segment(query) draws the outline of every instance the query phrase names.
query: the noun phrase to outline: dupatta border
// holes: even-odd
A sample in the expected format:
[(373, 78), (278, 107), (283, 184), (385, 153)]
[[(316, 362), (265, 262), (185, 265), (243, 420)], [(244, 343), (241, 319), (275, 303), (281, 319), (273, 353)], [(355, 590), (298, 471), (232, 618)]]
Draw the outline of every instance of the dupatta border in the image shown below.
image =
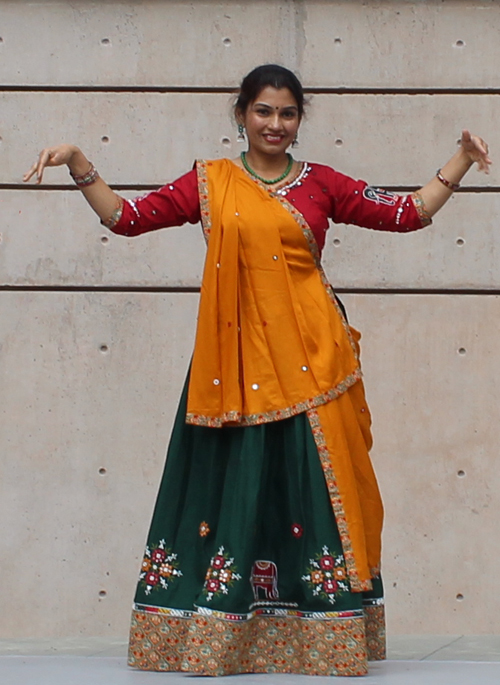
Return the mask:
[(208, 243), (212, 227), (208, 187), (207, 160), (201, 160), (196, 160), (196, 167), (198, 186), (198, 190), (200, 206), (200, 213), (203, 232), (205, 240)]
[[(307, 414), (320, 459), (332, 507), (335, 517), (340, 537), (351, 588), (355, 592), (363, 592), (372, 590), (372, 583), (370, 579), (360, 580), (357, 568), (346, 516), (337, 483), (328, 448), (322, 427), (320, 418), (316, 409), (310, 409)], [(380, 573), (380, 568), (373, 568), (369, 570), (372, 577), (377, 577)]]
[(217, 428), (223, 427), (224, 425), (229, 423), (239, 426), (247, 426), (258, 425), (286, 419), (327, 403), (335, 399), (344, 393), (362, 377), (361, 371), (358, 367), (354, 373), (349, 375), (340, 383), (326, 392), (283, 409), (276, 410), (259, 414), (253, 414), (245, 415), (240, 412), (232, 411), (217, 417), (187, 413), (186, 416), (186, 423), (193, 425)]

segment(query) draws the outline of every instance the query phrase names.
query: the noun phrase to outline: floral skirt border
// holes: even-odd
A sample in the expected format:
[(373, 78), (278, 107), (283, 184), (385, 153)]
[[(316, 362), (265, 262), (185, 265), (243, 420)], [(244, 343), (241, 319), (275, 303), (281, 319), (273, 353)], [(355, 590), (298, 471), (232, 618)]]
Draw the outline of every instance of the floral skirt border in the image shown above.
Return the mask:
[(181, 671), (212, 676), (234, 675), (244, 673), (291, 673), (304, 675), (357, 676), (367, 675), (367, 661), (385, 659), (385, 630), (384, 605), (369, 603), (362, 611), (332, 612), (327, 617), (301, 616), (296, 612), (264, 610), (255, 612), (247, 617), (227, 615), (216, 612), (188, 612), (136, 605), (132, 614), (129, 650), (129, 666), (140, 670), (157, 671)]

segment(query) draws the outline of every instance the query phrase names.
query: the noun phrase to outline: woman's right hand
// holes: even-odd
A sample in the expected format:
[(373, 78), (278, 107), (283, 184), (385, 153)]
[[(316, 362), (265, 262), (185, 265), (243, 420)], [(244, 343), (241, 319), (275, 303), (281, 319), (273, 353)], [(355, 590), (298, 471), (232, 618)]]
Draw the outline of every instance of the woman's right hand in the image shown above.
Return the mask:
[[(71, 171), (78, 173), (78, 169), (72, 169), (71, 164), (78, 152), (83, 155), (76, 145), (61, 144), (57, 146), (45, 148), (40, 152), (37, 160), (23, 177), (23, 181), (27, 182), (36, 174), (37, 178), (36, 183), (39, 184), (42, 182), (45, 167), (52, 167), (64, 165), (68, 165)], [(87, 160), (86, 167), (81, 173), (86, 173), (89, 163)]]

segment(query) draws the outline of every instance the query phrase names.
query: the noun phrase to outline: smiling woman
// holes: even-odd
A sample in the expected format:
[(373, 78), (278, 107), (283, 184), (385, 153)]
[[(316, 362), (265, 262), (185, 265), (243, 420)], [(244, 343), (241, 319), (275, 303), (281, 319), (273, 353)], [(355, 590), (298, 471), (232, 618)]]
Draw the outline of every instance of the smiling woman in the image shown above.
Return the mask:
[(428, 184), (410, 196), (400, 196), (349, 178), (327, 166), (294, 159), (288, 151), (296, 139), (305, 107), (301, 84), (291, 71), (276, 65), (263, 65), (244, 78), (234, 110), (241, 133), (246, 131), (248, 150), (237, 159), (199, 160), (195, 169), (157, 191), (127, 202), (108, 187), (78, 147), (67, 145), (46, 148), (24, 178), (43, 177), (44, 167), (67, 164), (75, 181), (104, 224), (117, 234), (132, 236), (170, 226), (202, 222), (207, 248), (194, 353), (170, 442), (166, 464), (145, 549), (133, 608), (129, 656), (129, 665), (144, 670), (185, 671), (214, 676), (253, 672), (351, 676), (366, 675), (368, 660), (385, 658), (384, 608), (380, 566), (383, 507), (369, 456), (371, 422), (361, 379), (359, 333), (351, 328), (321, 266), (321, 255), (329, 220), (380, 230), (404, 233), (422, 228), (450, 196), (474, 161), (486, 172), (491, 161), (484, 141), (464, 130), (459, 150)]

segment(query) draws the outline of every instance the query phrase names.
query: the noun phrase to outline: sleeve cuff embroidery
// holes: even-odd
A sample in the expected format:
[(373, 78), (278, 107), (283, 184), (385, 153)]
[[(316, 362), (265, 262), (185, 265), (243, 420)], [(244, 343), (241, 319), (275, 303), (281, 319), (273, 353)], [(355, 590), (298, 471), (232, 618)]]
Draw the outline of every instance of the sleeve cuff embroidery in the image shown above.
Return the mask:
[(416, 191), (410, 195), (411, 198), (415, 207), (421, 222), (421, 226), (425, 227), (432, 224), (432, 219), (428, 212), (426, 208), (425, 203), (421, 195), (418, 191)]
[(110, 229), (113, 229), (119, 222), (123, 214), (124, 200), (122, 197), (118, 196), (118, 206), (107, 220), (101, 220), (101, 224)]

